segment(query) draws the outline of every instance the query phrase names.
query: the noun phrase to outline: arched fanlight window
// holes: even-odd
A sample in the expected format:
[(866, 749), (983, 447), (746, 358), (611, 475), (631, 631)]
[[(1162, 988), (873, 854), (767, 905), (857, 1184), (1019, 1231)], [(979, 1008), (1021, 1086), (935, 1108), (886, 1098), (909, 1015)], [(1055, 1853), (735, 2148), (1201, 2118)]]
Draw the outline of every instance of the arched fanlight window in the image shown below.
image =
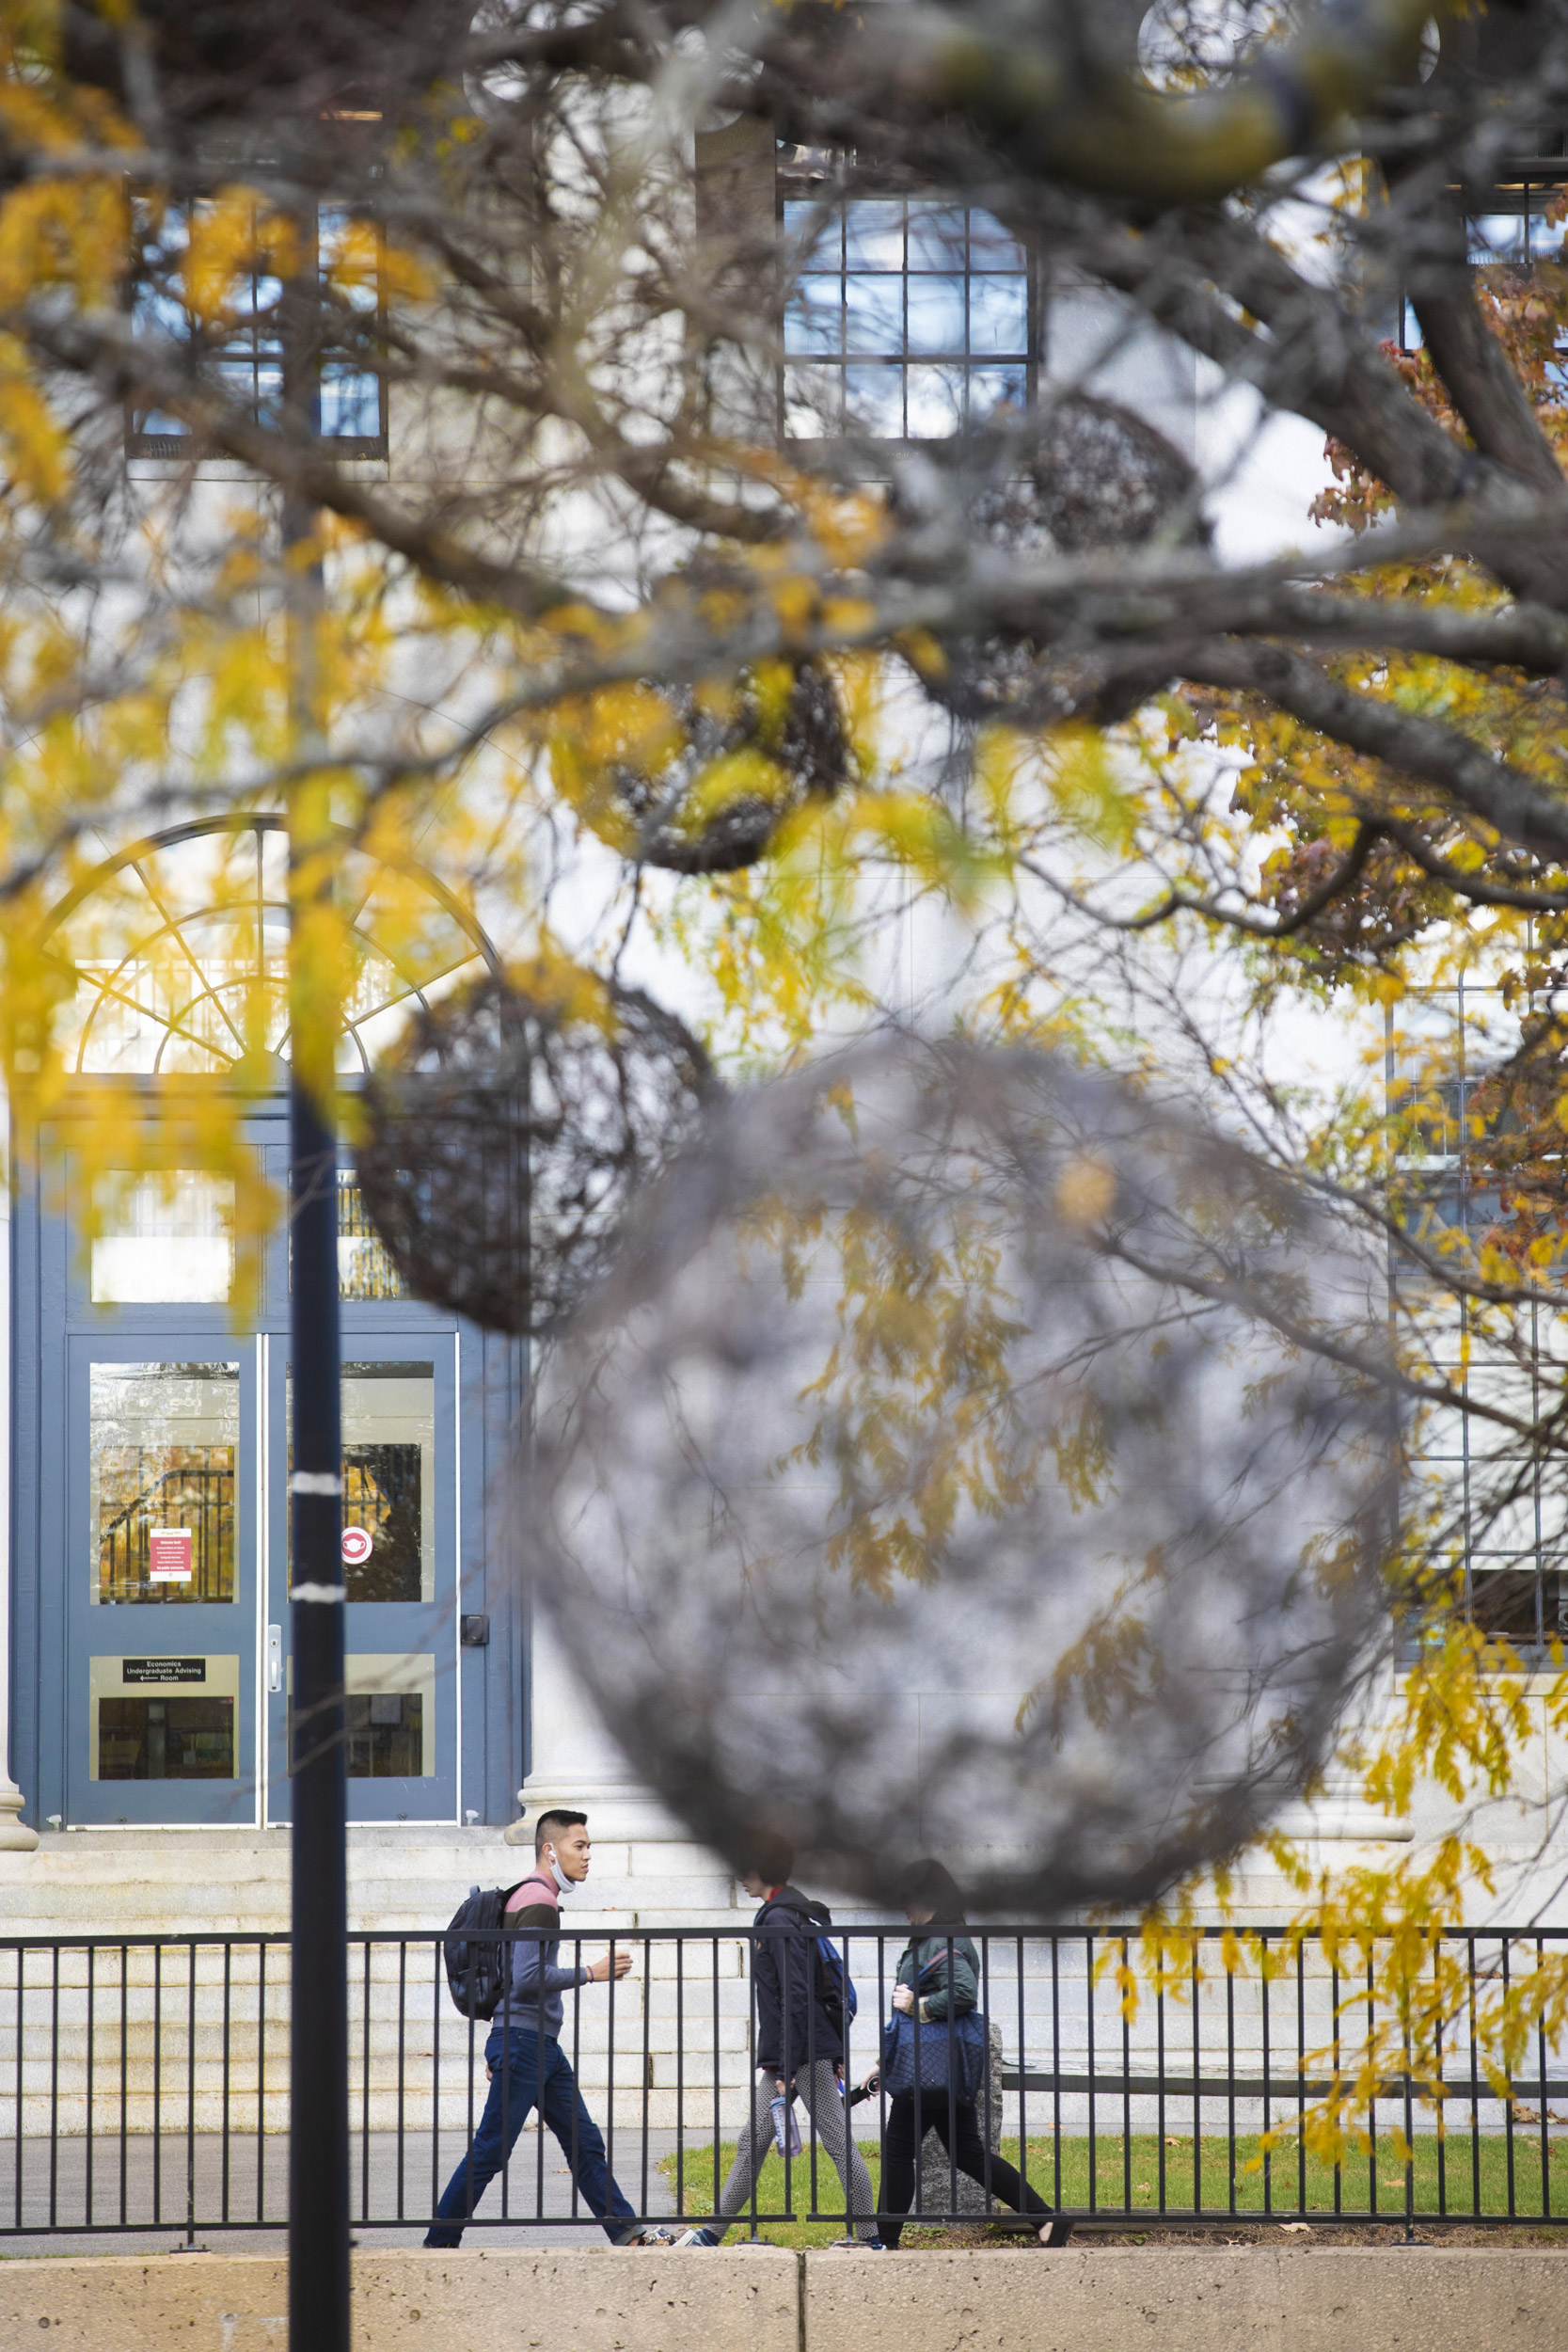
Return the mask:
[[(81, 879), (53, 911), (48, 926), (76, 975), (75, 1003), (65, 1027), (69, 1067), (77, 1074), (219, 1075), (259, 1052), (288, 1058), (286, 825), (276, 813), (250, 812), (189, 821), (152, 835), (115, 854)], [(347, 917), (357, 969), (345, 1012), (340, 1068), (363, 1073), (408, 1017), (482, 964), (498, 972), (500, 960), (479, 922), (450, 889), (416, 860), (379, 857), (354, 847), (346, 831), (336, 887)]]

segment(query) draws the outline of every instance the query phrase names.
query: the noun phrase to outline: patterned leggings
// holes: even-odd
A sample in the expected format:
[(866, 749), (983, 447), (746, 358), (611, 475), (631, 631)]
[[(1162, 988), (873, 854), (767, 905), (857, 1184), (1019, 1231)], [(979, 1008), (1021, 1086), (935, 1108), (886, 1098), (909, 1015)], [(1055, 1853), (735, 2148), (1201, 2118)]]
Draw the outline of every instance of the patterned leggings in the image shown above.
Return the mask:
[[(843, 2185), (856, 2236), (868, 2240), (877, 2234), (876, 2198), (865, 2165), (850, 2136), (845, 2099), (832, 2063), (822, 2059), (796, 2071), (792, 2086), (816, 2127), (801, 2154), (788, 2164), (792, 2203), (816, 2202), (818, 2146), (831, 2157)], [(750, 2203), (755, 2178), (775, 2142), (770, 2108), (778, 2079), (771, 2069), (763, 2071), (756, 2080), (752, 2118), (740, 2136), (736, 2154), (718, 2202), (721, 2215), (735, 2217)], [(716, 2224), (713, 2233), (721, 2239), (725, 2225)]]

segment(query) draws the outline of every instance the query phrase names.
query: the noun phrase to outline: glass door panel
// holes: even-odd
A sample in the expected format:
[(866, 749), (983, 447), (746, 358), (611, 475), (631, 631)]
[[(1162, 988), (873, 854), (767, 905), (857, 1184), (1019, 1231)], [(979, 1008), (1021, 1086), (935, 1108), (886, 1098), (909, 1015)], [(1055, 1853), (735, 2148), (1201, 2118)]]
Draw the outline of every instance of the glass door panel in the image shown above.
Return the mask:
[[(451, 1820), (455, 1813), (455, 1365), (451, 1336), (375, 1340), (347, 1335), (341, 1389), (348, 1806), (350, 1820)], [(291, 1572), (286, 1451), (273, 1471), (272, 1609), (283, 1664), (271, 1703), (269, 1819), (288, 1819), (289, 1794), (284, 1764), (292, 1685), (287, 1581)], [(273, 1426), (292, 1428), (292, 1382), (284, 1371)]]
[(256, 1818), (254, 1345), (208, 1332), (175, 1358), (113, 1353), (97, 1341), (72, 1342), (67, 1462), (70, 1541), (68, 1808), (72, 1822), (243, 1821)]

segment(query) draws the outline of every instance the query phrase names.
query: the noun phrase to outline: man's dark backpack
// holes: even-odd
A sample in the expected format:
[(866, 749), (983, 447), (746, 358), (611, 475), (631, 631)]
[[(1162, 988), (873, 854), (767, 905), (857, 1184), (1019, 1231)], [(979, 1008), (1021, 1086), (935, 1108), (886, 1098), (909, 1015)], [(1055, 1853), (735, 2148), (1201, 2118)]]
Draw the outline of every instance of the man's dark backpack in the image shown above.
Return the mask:
[(502, 2001), (508, 1948), (500, 1938), (506, 1904), (523, 1881), (510, 1886), (481, 1891), (477, 1883), (453, 1915), (443, 1943), (443, 1954), (451, 1994), (460, 2013), (469, 2019), (491, 2020)]

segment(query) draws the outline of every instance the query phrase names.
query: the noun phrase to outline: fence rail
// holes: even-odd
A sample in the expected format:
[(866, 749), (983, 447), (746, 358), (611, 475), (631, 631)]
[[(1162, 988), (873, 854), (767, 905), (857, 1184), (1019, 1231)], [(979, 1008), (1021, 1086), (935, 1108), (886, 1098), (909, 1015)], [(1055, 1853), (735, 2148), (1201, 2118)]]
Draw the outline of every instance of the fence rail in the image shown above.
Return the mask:
[[(1132, 2225), (1248, 2220), (1535, 2222), (1568, 2219), (1568, 2057), (1537, 2026), (1525, 2059), (1506, 2080), (1487, 2073), (1481, 2024), (1488, 2000), (1568, 1949), (1568, 1932), (1453, 1930), (1440, 1940), (1450, 1997), (1433, 2081), (1408, 2071), (1379, 2072), (1361, 2139), (1321, 2156), (1303, 2126), (1307, 2108), (1346, 2084), (1366, 2033), (1384, 2025), (1374, 1962), (1350, 1976), (1315, 1944), (1273, 1930), (1227, 1967), (1216, 1932), (1197, 1938), (1188, 1974), (1125, 2007), (1117, 1971), (1136, 1947), (1118, 1931), (973, 1930), (993, 2061), (981, 2101), (990, 2137), (1051, 2206), (1076, 2219)], [(0, 2237), (280, 2230), (287, 2222), (290, 1950), (284, 1935), (0, 1939)], [(610, 1947), (631, 1954), (630, 1975), (567, 1993), (561, 2042), (637, 2218), (709, 2222), (752, 2099), (758, 2027), (753, 1932), (735, 1928), (567, 1931), (560, 1961), (579, 1966)], [(485, 2049), (494, 2035), (536, 2034), (541, 2020), (510, 1993), (493, 2025), (461, 2016), (449, 1994), (439, 1935), (378, 1932), (349, 1938), (355, 2229), (422, 2231), (470, 2145), (487, 2097)], [(740, 2231), (813, 2226), (833, 2234), (868, 2220), (847, 2202), (817, 2119), (804, 2114), (800, 2154), (768, 2162), (734, 2217)], [(534, 2121), (465, 2228), (558, 2232), (594, 2219), (566, 2161)], [(875, 2067), (907, 1931), (849, 1927), (832, 1934), (860, 2000), (844, 2074), (850, 2086)], [(932, 2137), (917, 2182), (914, 2224), (1009, 2217), (990, 2188), (970, 2186)], [(882, 2084), (848, 2115), (874, 2182), (892, 2105)], [(951, 2104), (942, 2090), (923, 2094), (922, 2127)], [(816, 2045), (790, 2054), (790, 2065), (813, 2066)]]

